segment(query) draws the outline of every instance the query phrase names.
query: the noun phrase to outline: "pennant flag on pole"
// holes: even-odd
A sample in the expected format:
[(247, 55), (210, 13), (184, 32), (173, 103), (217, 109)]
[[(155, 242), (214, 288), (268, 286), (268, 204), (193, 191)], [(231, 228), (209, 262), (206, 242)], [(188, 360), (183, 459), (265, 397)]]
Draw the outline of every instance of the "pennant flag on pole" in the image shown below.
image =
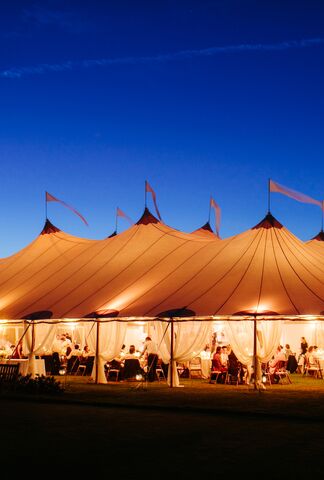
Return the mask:
[(210, 203), (210, 207), (214, 208), (215, 213), (215, 217), (216, 231), (218, 237), (219, 237), (220, 223), (221, 215), (221, 211), (219, 205), (215, 202), (213, 198), (211, 196)]
[(124, 218), (132, 225), (134, 224), (134, 223), (129, 216), (127, 216), (118, 206), (117, 209), (117, 216)]
[(145, 191), (151, 193), (152, 195), (153, 200), (156, 212), (161, 222), (162, 220), (162, 219), (159, 211), (157, 205), (156, 199), (156, 195), (154, 191), (147, 181), (145, 181)]
[(313, 204), (318, 205), (323, 211), (323, 202), (312, 198), (304, 194), (291, 189), (281, 185), (271, 180), (270, 179), (269, 186), (269, 191), (271, 192), (275, 192), (283, 194), (287, 196), (300, 202)]
[(46, 202), (57, 202), (68, 208), (73, 212), (80, 217), (83, 222), (88, 226), (88, 224), (84, 217), (76, 210), (74, 208), (67, 204), (63, 201), (58, 199), (46, 191)]

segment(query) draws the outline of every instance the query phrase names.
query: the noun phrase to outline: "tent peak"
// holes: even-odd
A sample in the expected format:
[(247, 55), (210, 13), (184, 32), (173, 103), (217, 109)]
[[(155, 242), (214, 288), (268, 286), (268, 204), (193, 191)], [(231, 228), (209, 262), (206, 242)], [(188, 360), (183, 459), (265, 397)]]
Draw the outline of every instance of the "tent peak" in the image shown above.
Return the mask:
[(56, 227), (47, 219), (46, 220), (44, 226), (40, 234), (41, 235), (53, 233), (59, 232), (61, 230)]
[(143, 214), (136, 224), (137, 225), (146, 225), (154, 223), (160, 223), (160, 221), (151, 213), (147, 207), (146, 206)]
[(199, 230), (205, 230), (210, 232), (214, 234), (214, 232), (208, 220)]
[(316, 236), (311, 239), (311, 240), (324, 241), (324, 232), (322, 229)]
[(268, 213), (261, 222), (260, 222), (251, 229), (255, 229), (263, 228), (267, 229), (272, 228), (276, 228), (280, 229), (284, 227), (283, 226), (271, 213)]
[(117, 235), (117, 231), (116, 230), (111, 234), (106, 238), (111, 238)]

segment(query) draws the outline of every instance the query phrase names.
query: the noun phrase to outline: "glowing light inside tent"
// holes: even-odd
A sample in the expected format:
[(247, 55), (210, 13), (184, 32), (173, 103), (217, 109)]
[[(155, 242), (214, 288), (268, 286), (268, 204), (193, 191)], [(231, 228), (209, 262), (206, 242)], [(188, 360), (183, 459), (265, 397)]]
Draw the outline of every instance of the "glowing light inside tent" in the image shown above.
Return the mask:
[(270, 305), (262, 304), (258, 304), (260, 305), (253, 306), (251, 310), (255, 312), (256, 313), (261, 313), (261, 314), (266, 312), (271, 311), (271, 307), (268, 306)]
[(119, 311), (126, 308), (128, 305), (132, 303), (143, 294), (145, 285), (144, 287), (140, 288), (133, 287), (130, 291), (123, 293), (115, 298), (114, 300), (100, 307), (101, 310), (115, 310)]

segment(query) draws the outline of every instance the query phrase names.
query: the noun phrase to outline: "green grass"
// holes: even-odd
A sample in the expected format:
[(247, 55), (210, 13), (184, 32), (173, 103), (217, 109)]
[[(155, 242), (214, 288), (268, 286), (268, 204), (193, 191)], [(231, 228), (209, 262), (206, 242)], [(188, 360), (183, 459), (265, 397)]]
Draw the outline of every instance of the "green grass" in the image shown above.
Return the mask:
[[(324, 380), (296, 374), (291, 376), (293, 384), (286, 384), (266, 385), (266, 390), (255, 390), (253, 385), (244, 385), (234, 386), (230, 385), (210, 384), (206, 380), (194, 379), (182, 379), (183, 388), (171, 388), (164, 382), (145, 383), (133, 382), (111, 382), (107, 384), (96, 384), (87, 377), (74, 376), (66, 377), (56, 377), (64, 387), (64, 393), (60, 398), (52, 397), (55, 402), (93, 404), (104, 406), (119, 406), (143, 408), (147, 407), (162, 409), (189, 409), (198, 411), (249, 412), (255, 414), (281, 415), (324, 418)], [(48, 399), (49, 397), (28, 395), (22, 398), (36, 400)]]
[(26, 465), (35, 472), (38, 468), (44, 477), (51, 473), (58, 477), (73, 472), (79, 476), (89, 472), (94, 479), (101, 475), (121, 479), (165, 476), (195, 478), (207, 475), (213, 477), (224, 476), (228, 479), (240, 477), (276, 479), (314, 475), (321, 479), (324, 466), (323, 450), (324, 432), (324, 381), (292, 374), (293, 385), (269, 385), (265, 391), (255, 391), (253, 386), (212, 385), (202, 380), (183, 380), (184, 387), (171, 389), (164, 383), (148, 384), (146, 389), (136, 382), (112, 383), (105, 385), (95, 385), (86, 377), (57, 377), (65, 386), (65, 393), (60, 397), (36, 397), (32, 395), (18, 396), (7, 393), (1, 395), (1, 431), (2, 473), (10, 466), (10, 471), (26, 473)]

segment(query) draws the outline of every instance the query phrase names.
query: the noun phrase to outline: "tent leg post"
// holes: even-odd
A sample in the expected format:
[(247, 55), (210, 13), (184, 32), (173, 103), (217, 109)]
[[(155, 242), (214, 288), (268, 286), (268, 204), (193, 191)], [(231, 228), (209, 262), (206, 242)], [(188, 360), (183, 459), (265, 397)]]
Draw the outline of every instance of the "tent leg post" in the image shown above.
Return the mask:
[(254, 329), (253, 348), (253, 355), (254, 375), (254, 387), (255, 391), (258, 387), (257, 386), (257, 321), (255, 316), (254, 321)]
[(99, 342), (100, 326), (100, 322), (97, 318), (97, 322), (96, 341), (96, 359), (95, 378), (95, 384), (98, 384), (98, 380), (99, 364), (98, 366), (99, 358)]
[(173, 388), (173, 367), (174, 349), (174, 331), (173, 318), (170, 318), (171, 330), (171, 338), (170, 351), (171, 349), (170, 356), (170, 388)]

